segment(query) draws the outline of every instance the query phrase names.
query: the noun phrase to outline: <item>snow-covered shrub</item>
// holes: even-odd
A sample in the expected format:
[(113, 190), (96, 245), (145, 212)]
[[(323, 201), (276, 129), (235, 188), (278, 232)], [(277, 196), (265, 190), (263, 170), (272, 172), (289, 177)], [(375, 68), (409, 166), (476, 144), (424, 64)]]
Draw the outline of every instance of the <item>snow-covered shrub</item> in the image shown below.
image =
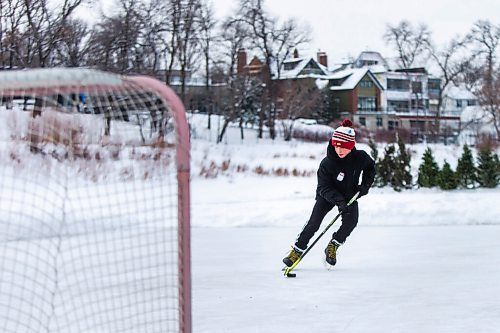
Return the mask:
[(305, 124), (297, 121), (293, 128), (292, 134), (292, 138), (310, 142), (325, 142), (329, 141), (333, 134), (334, 130), (332, 127), (326, 125), (314, 124)]

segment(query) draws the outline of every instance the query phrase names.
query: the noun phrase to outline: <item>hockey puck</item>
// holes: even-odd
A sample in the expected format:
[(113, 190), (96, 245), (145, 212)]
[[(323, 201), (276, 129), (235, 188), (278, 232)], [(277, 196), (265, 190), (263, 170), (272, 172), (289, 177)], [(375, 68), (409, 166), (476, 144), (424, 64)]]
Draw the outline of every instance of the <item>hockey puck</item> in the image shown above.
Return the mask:
[(285, 276), (290, 277), (296, 277), (296, 273), (289, 273)]

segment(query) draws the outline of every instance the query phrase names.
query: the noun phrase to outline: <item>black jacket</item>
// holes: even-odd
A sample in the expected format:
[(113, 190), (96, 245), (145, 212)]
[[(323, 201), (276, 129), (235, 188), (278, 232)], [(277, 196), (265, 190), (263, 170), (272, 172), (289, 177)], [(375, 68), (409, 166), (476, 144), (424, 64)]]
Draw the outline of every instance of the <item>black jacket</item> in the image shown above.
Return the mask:
[[(329, 143), (327, 150), (327, 155), (321, 162), (317, 173), (318, 181), (316, 195), (321, 197), (333, 204), (350, 200), (359, 189), (359, 186), (363, 186), (367, 189), (373, 184), (375, 176), (375, 162), (365, 151), (354, 149), (343, 159), (338, 156), (333, 146)], [(362, 183), (358, 186), (361, 173), (362, 175)]]

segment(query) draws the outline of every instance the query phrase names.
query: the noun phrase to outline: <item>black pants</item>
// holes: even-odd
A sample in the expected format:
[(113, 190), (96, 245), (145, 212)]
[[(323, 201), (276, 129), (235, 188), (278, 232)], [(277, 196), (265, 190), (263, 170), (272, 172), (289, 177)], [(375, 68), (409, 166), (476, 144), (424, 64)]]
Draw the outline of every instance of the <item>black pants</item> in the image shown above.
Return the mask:
[[(306, 249), (309, 241), (318, 230), (325, 216), (335, 205), (318, 196), (314, 205), (311, 216), (296, 240), (295, 246), (302, 249)], [(344, 243), (346, 239), (351, 233), (357, 225), (359, 214), (358, 205), (357, 201), (349, 206), (349, 213), (341, 215), (342, 220), (340, 228), (333, 234), (332, 239), (340, 243)]]

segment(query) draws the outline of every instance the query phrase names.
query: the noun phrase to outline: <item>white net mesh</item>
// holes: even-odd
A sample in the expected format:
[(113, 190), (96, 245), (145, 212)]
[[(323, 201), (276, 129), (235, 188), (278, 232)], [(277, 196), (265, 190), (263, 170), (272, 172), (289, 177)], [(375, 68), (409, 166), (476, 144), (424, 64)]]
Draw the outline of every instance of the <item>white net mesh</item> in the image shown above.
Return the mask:
[(182, 311), (179, 307), (183, 284), (180, 275), (176, 154), (177, 136), (167, 100), (132, 80), (95, 71), (58, 69), (0, 73), (0, 328), (5, 332), (179, 332)]

